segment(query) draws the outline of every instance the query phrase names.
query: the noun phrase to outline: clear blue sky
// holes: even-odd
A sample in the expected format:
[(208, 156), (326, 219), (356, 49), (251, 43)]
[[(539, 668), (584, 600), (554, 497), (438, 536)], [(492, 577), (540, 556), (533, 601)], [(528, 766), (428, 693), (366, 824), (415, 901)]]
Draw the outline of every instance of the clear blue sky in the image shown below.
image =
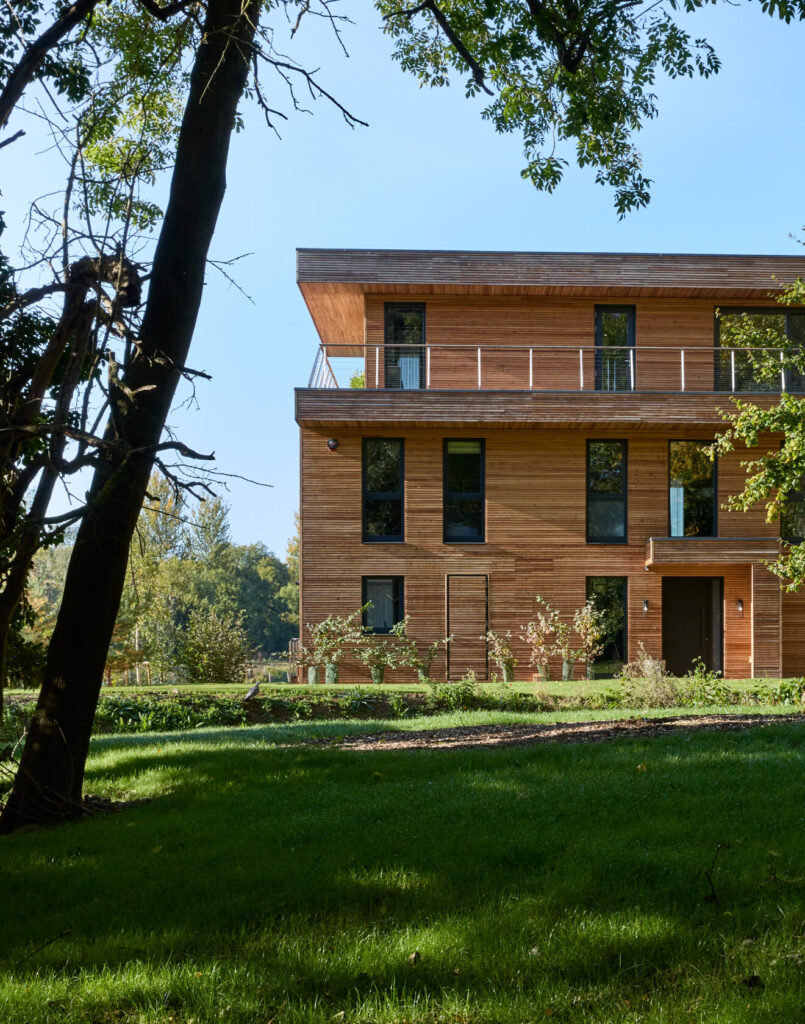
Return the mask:
[[(293, 115), (277, 141), (253, 110), (248, 112), (246, 130), (235, 138), (230, 159), (229, 186), (212, 254), (217, 260), (253, 252), (236, 267), (237, 280), (256, 302), (253, 306), (211, 270), (189, 364), (213, 373), (214, 381), (198, 386), (199, 409), (176, 410), (171, 421), (191, 447), (217, 452), (219, 469), (274, 484), (269, 490), (231, 481), (228, 496), (236, 542), (262, 541), (282, 555), (298, 503), (298, 434), (293, 418), (293, 387), (306, 385), (318, 339), (295, 282), (295, 247), (330, 247), (770, 253), (805, 253), (790, 236), (805, 224), (805, 208), (800, 200), (805, 154), (802, 105), (805, 26), (775, 23), (754, 4), (736, 7), (724, 3), (689, 18), (693, 31), (714, 43), (724, 65), (715, 78), (656, 83), (661, 115), (639, 136), (646, 172), (654, 181), (651, 206), (618, 222), (609, 191), (595, 184), (591, 174), (570, 169), (555, 195), (539, 194), (518, 177), (523, 162), (518, 138), (498, 136), (480, 117), (481, 101), (466, 101), (460, 84), (448, 90), (423, 90), (390, 59), (391, 45), (369, 3), (346, 0), (342, 8), (357, 20), (344, 33), (351, 57), (347, 61), (328, 37), (305, 22), (301, 49), (289, 42), (287, 49), (321, 68), (321, 82), (370, 127), (351, 130), (322, 100), (313, 105), (315, 116)], [(35, 146), (22, 140), (14, 145), (18, 174), (4, 181), (3, 202), (11, 227), (28, 189)], [(277, 82), (271, 100), (287, 105)]]

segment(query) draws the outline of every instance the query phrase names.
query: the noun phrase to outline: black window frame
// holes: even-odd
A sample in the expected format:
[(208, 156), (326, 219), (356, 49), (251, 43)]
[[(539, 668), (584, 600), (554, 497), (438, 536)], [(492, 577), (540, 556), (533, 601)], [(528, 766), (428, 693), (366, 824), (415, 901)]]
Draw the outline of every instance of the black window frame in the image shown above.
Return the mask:
[[(596, 579), (617, 579), (623, 581), (623, 664), (628, 663), (629, 609), (629, 579), (628, 575), (589, 575), (585, 577), (585, 601), (590, 601), (590, 581)], [(594, 660), (593, 665), (603, 660), (603, 656)], [(612, 678), (613, 677), (601, 676), (595, 678)]]
[[(443, 460), (442, 464), (443, 486), (443, 543), (452, 545), (459, 544), (486, 544), (486, 508), (485, 489), (486, 483), (485, 460), (485, 438), (475, 438), (453, 437), (443, 439)], [(449, 442), (476, 442), (480, 444), (480, 492), (448, 492), (447, 481), (448, 477), (447, 468), (448, 448)], [(480, 501), (482, 506), (482, 529), (480, 538), (448, 538), (447, 508), (450, 501)]]
[[(714, 311), (714, 368), (713, 391), (717, 393), (756, 394), (782, 394), (782, 384), (776, 380), (774, 384), (762, 382), (755, 388), (739, 388), (733, 393), (731, 387), (720, 387), (722, 353), (732, 351), (729, 347), (721, 348), (721, 315), (764, 314), (776, 314), (785, 316), (785, 331), (787, 340), (791, 339), (791, 316), (797, 316), (805, 319), (805, 310), (801, 307), (783, 308), (779, 306), (739, 306), (717, 307)], [(795, 383), (794, 387), (787, 387), (785, 393), (798, 394), (805, 394), (805, 374), (803, 374), (800, 381)], [(739, 353), (744, 351), (740, 348), (734, 350)]]
[[(633, 392), (637, 390), (636, 342), (636, 306), (619, 304), (596, 304), (594, 308), (594, 345), (595, 349), (594, 386), (594, 391), (604, 391), (610, 393), (622, 393)], [(607, 349), (603, 344), (603, 334), (602, 313), (627, 313), (627, 344), (625, 353), (628, 374), (628, 367), (630, 362), (629, 353), (632, 352), (631, 361), (634, 368), (634, 380), (632, 386), (625, 388), (603, 388), (603, 371), (604, 353)]]
[(410, 390), (424, 390), (426, 386), (426, 358), (425, 354), (427, 342), (427, 326), (426, 303), (422, 302), (400, 302), (393, 301), (384, 303), (384, 387), (403, 390), (401, 384), (389, 385), (390, 367), (399, 373), (399, 365), (394, 363), (394, 353), (398, 358), (400, 350), (405, 348), (405, 344), (396, 344), (389, 340), (389, 329), (390, 313), (396, 310), (421, 312), (422, 321), (422, 341), (418, 353), (420, 358), (419, 367), (419, 388)]
[(393, 588), (392, 600), (395, 606), (394, 624), (400, 622), (404, 617), (404, 576), (388, 574), (361, 576), (361, 605), (363, 609), (362, 616), (362, 625), (365, 630), (370, 630), (375, 635), (387, 635), (391, 634), (391, 628), (379, 629), (368, 623), (369, 609), (365, 607), (367, 603), (367, 590), (369, 581), (376, 580), (390, 580)]
[[(593, 438), (588, 438), (586, 442), (585, 457), (586, 523), (585, 528), (586, 544), (628, 544), (628, 443), (627, 439)], [(623, 474), (622, 491), (620, 495), (598, 494), (590, 490), (590, 448), (592, 444), (603, 444), (618, 444), (622, 447), (623, 455)], [(590, 506), (591, 502), (622, 501), (624, 512), (624, 537), (595, 537), (590, 535)]]
[[(362, 543), (404, 543), (405, 537), (405, 442), (403, 437), (379, 437), (362, 437), (362, 486), (361, 507)], [(399, 487), (398, 491), (388, 492), (368, 491), (367, 486), (367, 444), (374, 441), (391, 441), (398, 442), (400, 446), (400, 456)], [(380, 536), (367, 533), (367, 522), (366, 505), (368, 500), (391, 501), (400, 500), (400, 519), (402, 530), (399, 535), (386, 535)]]
[(714, 539), (718, 538), (719, 523), (718, 518), (719, 503), (718, 498), (718, 457), (713, 462), (713, 522), (714, 532), (710, 534), (699, 534), (691, 536), (681, 535), (673, 535), (671, 531), (671, 445), (675, 443), (693, 443), (705, 446), (713, 445), (713, 439), (705, 440), (693, 438), (673, 438), (668, 440), (667, 457), (667, 482), (666, 493), (668, 505), (668, 538), (681, 540), (688, 539)]

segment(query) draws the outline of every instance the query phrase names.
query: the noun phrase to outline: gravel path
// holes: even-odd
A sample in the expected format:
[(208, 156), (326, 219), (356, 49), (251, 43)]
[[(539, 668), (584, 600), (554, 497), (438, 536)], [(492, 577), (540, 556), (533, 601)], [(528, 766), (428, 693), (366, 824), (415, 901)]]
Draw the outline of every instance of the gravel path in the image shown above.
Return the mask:
[(805, 725), (805, 714), (795, 713), (786, 715), (748, 714), (690, 715), (648, 719), (640, 717), (620, 720), (526, 724), (473, 726), (411, 731), (392, 731), (344, 737), (338, 740), (322, 739), (310, 742), (356, 751), (371, 750), (458, 749), (531, 745), (552, 742), (604, 742), (627, 736), (659, 737), (675, 733), (708, 730), (732, 731), (784, 722)]

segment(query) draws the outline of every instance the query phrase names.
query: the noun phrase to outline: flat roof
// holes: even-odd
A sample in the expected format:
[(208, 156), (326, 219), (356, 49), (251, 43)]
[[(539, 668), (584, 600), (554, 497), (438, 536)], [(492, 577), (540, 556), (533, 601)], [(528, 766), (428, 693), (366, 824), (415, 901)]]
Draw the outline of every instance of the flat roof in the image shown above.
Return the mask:
[(502, 252), (439, 250), (336, 249), (297, 248), (297, 281), (321, 338), (327, 343), (358, 344), (363, 343), (364, 295), (381, 293), (393, 296), (461, 295), (532, 296), (545, 295), (594, 296), (611, 298), (672, 297), (711, 298), (724, 302), (763, 300), (797, 278), (805, 276), (805, 256), (653, 253), (539, 252)]

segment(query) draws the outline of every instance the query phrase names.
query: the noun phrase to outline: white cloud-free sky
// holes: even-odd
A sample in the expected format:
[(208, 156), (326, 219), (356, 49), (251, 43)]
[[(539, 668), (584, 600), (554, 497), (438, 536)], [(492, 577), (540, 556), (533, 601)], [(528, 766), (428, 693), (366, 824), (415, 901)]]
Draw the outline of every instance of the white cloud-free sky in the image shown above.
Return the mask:
[[(645, 169), (653, 183), (651, 206), (618, 222), (609, 191), (595, 184), (591, 173), (570, 168), (555, 195), (540, 194), (519, 178), (523, 161), (517, 137), (500, 137), (480, 118), (481, 100), (466, 101), (460, 82), (450, 89), (423, 90), (390, 59), (391, 47), (368, 0), (344, 0), (343, 9), (356, 23), (344, 29), (349, 61), (325, 33), (308, 24), (287, 49), (320, 69), (321, 82), (370, 127), (352, 130), (321, 100), (311, 106), (316, 116), (292, 115), (277, 140), (255, 111), (247, 111), (246, 130), (235, 136), (230, 158), (227, 193), (211, 255), (218, 260), (252, 253), (232, 270), (254, 306), (211, 269), (189, 363), (215, 378), (198, 386), (199, 408), (176, 409), (171, 421), (185, 441), (198, 450), (215, 450), (220, 470), (273, 484), (269, 490), (232, 480), (228, 496), (235, 541), (262, 541), (282, 555), (298, 504), (298, 438), (293, 416), (293, 388), (306, 385), (318, 339), (295, 282), (295, 247), (760, 253), (805, 254), (794, 238), (805, 222), (801, 198), (805, 150), (802, 107), (805, 25), (773, 22), (756, 4), (716, 6), (688, 18), (692, 31), (714, 43), (724, 65), (714, 78), (656, 83), (660, 115), (639, 137)], [(46, 160), (36, 139), (26, 137), (7, 149), (2, 162), (2, 204), (12, 237), (20, 225), (40, 167), (45, 185)], [(276, 84), (275, 105), (288, 105)]]

